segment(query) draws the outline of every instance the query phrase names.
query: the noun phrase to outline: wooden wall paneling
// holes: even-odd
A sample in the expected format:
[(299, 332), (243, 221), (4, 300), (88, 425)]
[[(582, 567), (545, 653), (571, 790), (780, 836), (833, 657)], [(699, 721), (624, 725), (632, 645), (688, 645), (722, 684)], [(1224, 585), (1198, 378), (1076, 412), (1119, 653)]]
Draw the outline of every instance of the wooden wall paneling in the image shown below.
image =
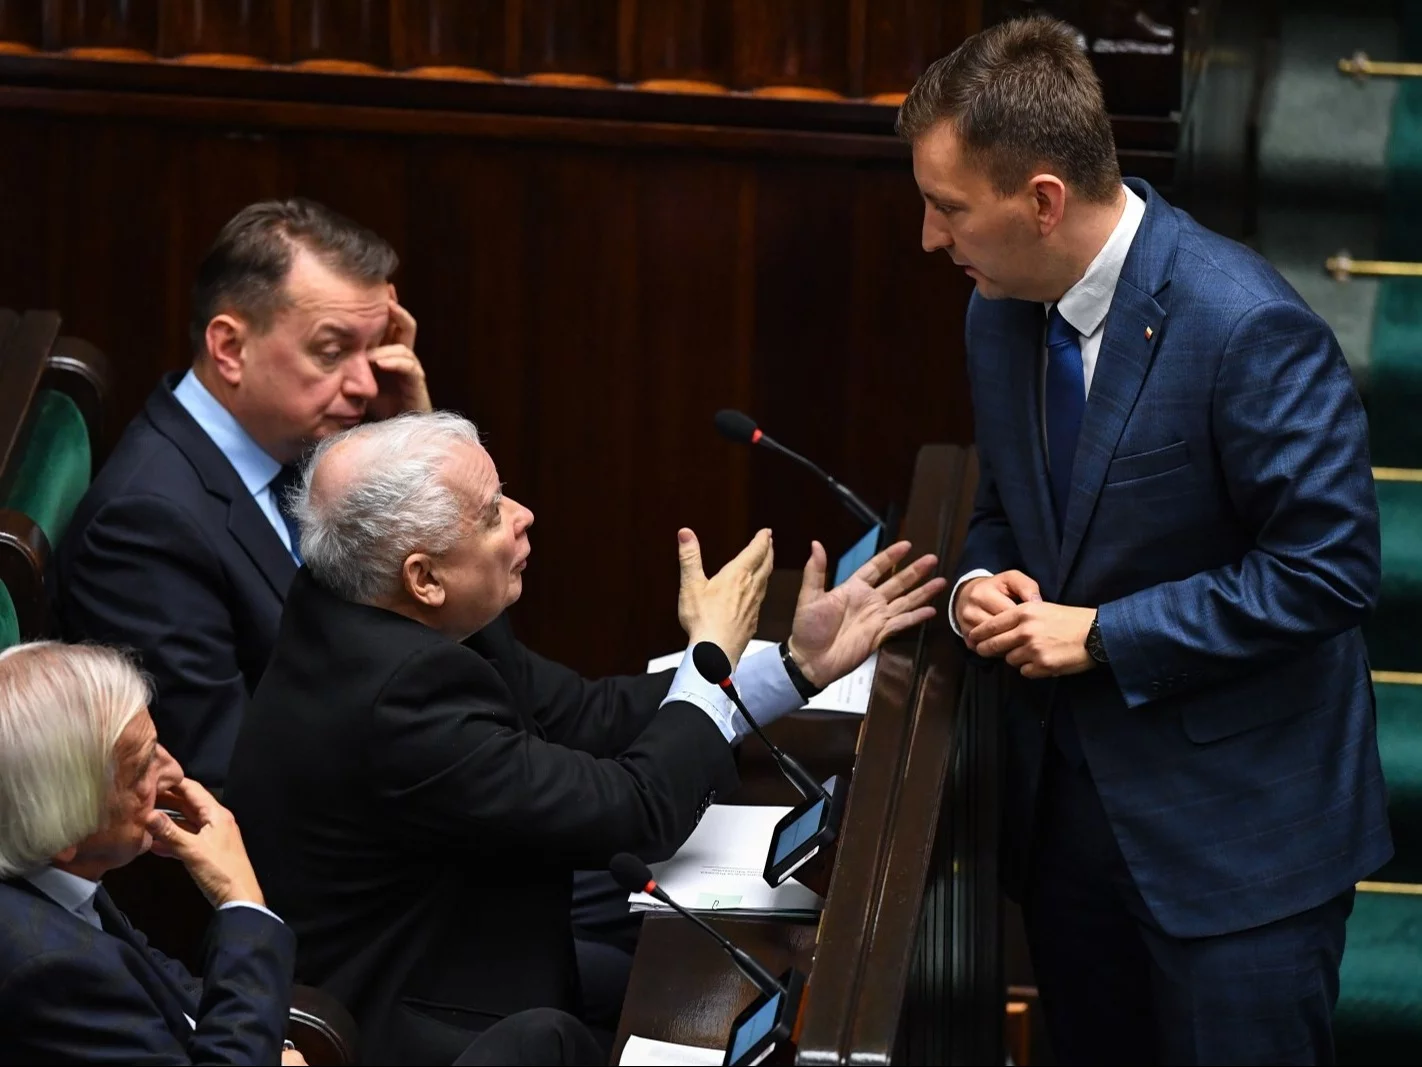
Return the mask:
[(47, 224), (49, 204), (54, 191), (50, 183), (50, 140), (59, 133), (45, 115), (7, 113), (0, 116), (0, 145), (4, 145), (3, 165), (0, 169), (0, 277), (0, 306), (18, 309), (52, 307), (49, 283), (50, 265), (56, 257), (51, 243), (54, 237)]
[(767, 96), (807, 99), (838, 99), (851, 93), (849, 62), (850, 0), (731, 0), (734, 14), (734, 87)]
[(625, 79), (651, 91), (724, 93), (732, 81), (732, 6), (725, 0), (623, 0), (624, 17), (631, 23), (630, 62)]
[(951, 52), (958, 44), (981, 28), (981, 4), (972, 2), (946, 4), (940, 0), (865, 0), (865, 15), (862, 83), (855, 94), (879, 103), (898, 105), (916, 80), (933, 61)]
[[(846, 469), (847, 455), (862, 442), (850, 442), (841, 407), (845, 393), (859, 385), (844, 378), (849, 358), (853, 260), (850, 238), (854, 207), (855, 178), (852, 162), (810, 164), (796, 160), (767, 160), (759, 162), (756, 213), (756, 308), (752, 377), (754, 398), (749, 411), (766, 432), (837, 476)], [(812, 538), (823, 541), (832, 559), (858, 537), (863, 528), (812, 475), (783, 457), (758, 452), (752, 466), (751, 524), (775, 529), (779, 566), (803, 566)], [(892, 485), (853, 485), (855, 492), (880, 505), (888, 494), (903, 494), (909, 472), (905, 469)]]
[(520, 13), (519, 58), (516, 71), (534, 83), (573, 87), (599, 87), (611, 85), (618, 75), (618, 0), (579, 0), (576, 4), (558, 0), (512, 0)]
[(279, 21), (290, 22), (290, 0), (165, 0), (159, 11), (158, 54), (185, 63), (212, 66), (248, 67), (278, 62), (282, 57), (279, 41), (286, 36), (278, 33)]
[(412, 76), (479, 81), (497, 81), (505, 66), (507, 0), (390, 0), (391, 61), (394, 68)]
[(848, 339), (833, 420), (848, 445), (843, 467), (833, 472), (880, 510), (892, 499), (902, 507), (917, 453), (924, 441), (972, 445), (972, 409), (965, 367), (963, 324), (973, 285), (946, 254), (925, 254), (920, 245), (922, 203), (906, 166), (873, 162), (855, 170), (848, 245), (852, 272)]
[(158, 0), (48, 0), (50, 25), (57, 29), (57, 40), (49, 47), (61, 49), (72, 57), (108, 61), (150, 61), (156, 56), (158, 37)]
[(43, 46), (43, 0), (0, 0), (0, 54), (26, 54), (37, 51)]
[(390, 67), (390, 0), (289, 0), (291, 7), (290, 58), (298, 69), (322, 72), (367, 74), (380, 73)]

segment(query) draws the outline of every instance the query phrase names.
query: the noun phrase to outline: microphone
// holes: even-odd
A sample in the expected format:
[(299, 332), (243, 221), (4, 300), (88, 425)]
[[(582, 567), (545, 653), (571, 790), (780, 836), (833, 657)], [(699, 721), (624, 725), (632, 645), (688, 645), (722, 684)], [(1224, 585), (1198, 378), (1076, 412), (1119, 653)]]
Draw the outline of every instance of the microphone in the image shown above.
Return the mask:
[(751, 417), (740, 411), (724, 408), (715, 415), (714, 422), (717, 431), (725, 438), (733, 442), (752, 445), (762, 445), (792, 459), (805, 467), (821, 479), (851, 512), (868, 524), (887, 528), (887, 523), (859, 497), (808, 459), (787, 448), (764, 433)]
[(648, 866), (635, 856), (625, 852), (614, 855), (609, 866), (610, 873), (620, 887), (630, 893), (645, 892), (668, 906), (706, 932), (726, 950), (743, 974), (765, 995), (788, 994), (786, 988), (761, 965), (695, 914), (674, 901), (656, 882)]
[(828, 798), (828, 794), (806, 769), (771, 741), (764, 733), (755, 718), (749, 712), (733, 683), (731, 666), (725, 652), (713, 642), (701, 641), (692, 648), (693, 662), (699, 674), (707, 681), (719, 687), (725, 692), (772, 755), (787, 778), (805, 798)]

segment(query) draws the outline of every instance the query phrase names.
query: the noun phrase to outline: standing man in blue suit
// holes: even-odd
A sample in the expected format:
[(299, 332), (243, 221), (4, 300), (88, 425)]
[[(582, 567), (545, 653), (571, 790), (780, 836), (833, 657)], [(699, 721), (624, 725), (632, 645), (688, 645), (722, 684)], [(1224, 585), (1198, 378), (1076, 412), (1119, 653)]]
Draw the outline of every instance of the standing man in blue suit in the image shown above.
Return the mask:
[(1062, 1063), (1331, 1063), (1331, 1020), (1353, 886), (1391, 856), (1367, 659), (1359, 627), (1379, 593), (1379, 529), (1363, 412), (1335, 337), (1278, 274), (1254, 253), (1203, 228), (1140, 180), (1122, 182), (1098, 80), (1068, 26), (1046, 18), (992, 26), (929, 67), (898, 116), (924, 202), (923, 248), (948, 253), (976, 283), (965, 328), (980, 468), (978, 494), (953, 594), (952, 622), (976, 656), (1002, 660), (1015, 676), (1007, 709), (1009, 891), (1020, 900), (1052, 1044)]
[(152, 714), (164, 743), (195, 780), (221, 788), (243, 710), (270, 657), (287, 591), (300, 563), (298, 541), (281, 506), (298, 460), (317, 440), (363, 421), (431, 407), (423, 370), (414, 352), (416, 324), (388, 281), (399, 261), (392, 247), (376, 234), (314, 202), (297, 199), (252, 204), (227, 222), (197, 270), (189, 328), (193, 366), (161, 380), (84, 497), (54, 557), (56, 617), (69, 640), (94, 640), (134, 648), (156, 684)]

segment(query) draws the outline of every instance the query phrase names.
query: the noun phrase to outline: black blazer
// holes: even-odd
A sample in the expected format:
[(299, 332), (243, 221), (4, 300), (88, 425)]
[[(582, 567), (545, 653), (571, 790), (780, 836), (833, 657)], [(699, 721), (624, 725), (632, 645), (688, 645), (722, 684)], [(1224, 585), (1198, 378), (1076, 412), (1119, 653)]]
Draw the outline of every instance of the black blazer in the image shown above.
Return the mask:
[(366, 1062), (451, 1062), (474, 1035), (502, 1017), (538, 1005), (576, 1011), (579, 1000), (570, 916), (572, 871), (601, 868), (622, 849), (654, 861), (671, 856), (713, 798), (737, 782), (731, 747), (704, 712), (681, 702), (659, 709), (670, 674), (590, 681), (525, 649), (501, 618), (462, 646), (401, 615), (344, 601), (325, 591), (302, 569), (290, 590), (276, 651), (242, 724), (224, 799), (236, 815), (270, 905), (298, 932), (300, 981), (325, 988), (349, 1007), (360, 1026)]
[(297, 566), (225, 456), (172, 394), (181, 374), (171, 374), (154, 390), (81, 502), (52, 560), (56, 618), (65, 639), (98, 641), (136, 649), (157, 686), (152, 711), (160, 739), (189, 775), (210, 787), (221, 788), (243, 710), (264, 669), (276, 637), (283, 600)]
[[(296, 940), (289, 927), (252, 907), (215, 911), (204, 947), (204, 981), (196, 981), (181, 964), (152, 949), (99, 888), (94, 904), (105, 929), (97, 930), (22, 880), (0, 882), (0, 1063), (276, 1064), (279, 1060), (291, 993)], [(184, 1012), (196, 1021), (196, 1029), (188, 1024)]]

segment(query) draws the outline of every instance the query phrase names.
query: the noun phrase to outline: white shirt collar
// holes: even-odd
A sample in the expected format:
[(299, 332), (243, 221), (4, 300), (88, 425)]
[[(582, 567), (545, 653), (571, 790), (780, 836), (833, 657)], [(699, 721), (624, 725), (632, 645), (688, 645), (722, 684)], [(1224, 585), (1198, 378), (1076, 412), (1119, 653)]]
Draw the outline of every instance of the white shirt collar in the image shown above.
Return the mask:
[(60, 906), (81, 918), (86, 918), (79, 910), (91, 904), (101, 883), (52, 867), (46, 867), (22, 876), (31, 884)]
[[(1128, 187), (1123, 185), (1126, 199), (1124, 210), (1113, 231), (1080, 280), (1056, 302), (1063, 318), (1084, 337), (1092, 336), (1101, 325), (1109, 311), (1124, 264), (1145, 212), (1145, 201)], [(1045, 306), (1049, 313), (1053, 305), (1049, 303)]]

